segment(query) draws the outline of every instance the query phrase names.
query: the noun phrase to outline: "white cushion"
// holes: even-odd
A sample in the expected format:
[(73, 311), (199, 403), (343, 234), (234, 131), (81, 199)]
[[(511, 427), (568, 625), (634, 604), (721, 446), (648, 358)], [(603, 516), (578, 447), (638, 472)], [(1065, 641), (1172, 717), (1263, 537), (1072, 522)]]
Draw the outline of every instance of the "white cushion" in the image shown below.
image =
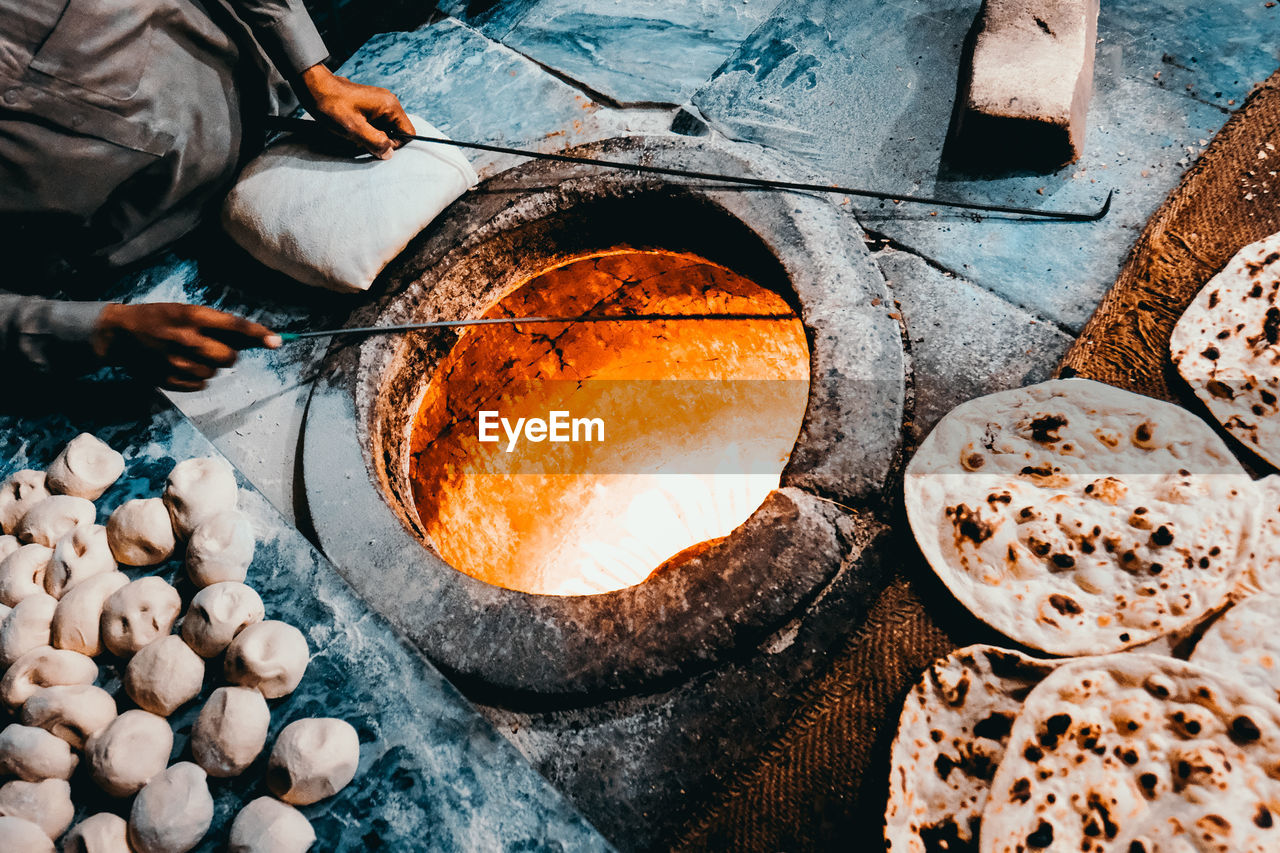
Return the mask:
[[(267, 149), (246, 166), (223, 205), (222, 222), (228, 234), (257, 260), (304, 283), (344, 292), (366, 291), (380, 272), (432, 219), (479, 180), (469, 162), (456, 148), (411, 140), (385, 161), (369, 155), (352, 158), (319, 153), (303, 141), (286, 141)], [(438, 130), (424, 120), (410, 116), (418, 135), (445, 138)]]

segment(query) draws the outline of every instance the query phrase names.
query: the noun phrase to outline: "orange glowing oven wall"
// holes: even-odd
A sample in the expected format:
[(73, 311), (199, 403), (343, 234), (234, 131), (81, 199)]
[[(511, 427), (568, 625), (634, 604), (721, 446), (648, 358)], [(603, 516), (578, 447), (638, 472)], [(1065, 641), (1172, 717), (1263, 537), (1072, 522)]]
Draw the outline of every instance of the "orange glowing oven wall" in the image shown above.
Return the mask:
[[(803, 421), (808, 392), (809, 358), (803, 325), (780, 296), (721, 266), (690, 254), (620, 249), (579, 257), (535, 275), (492, 306), (483, 316), (570, 316), (582, 314), (780, 313), (783, 320), (677, 321), (468, 327), (435, 370), (412, 428), (410, 469), (416, 508), (434, 547), (453, 567), (487, 583), (532, 593), (566, 595), (601, 593), (640, 583), (670, 558), (692, 545), (726, 535), (749, 517), (779, 480)], [(521, 418), (548, 421), (559, 411), (556, 442), (522, 430), (514, 442), (510, 430)]]

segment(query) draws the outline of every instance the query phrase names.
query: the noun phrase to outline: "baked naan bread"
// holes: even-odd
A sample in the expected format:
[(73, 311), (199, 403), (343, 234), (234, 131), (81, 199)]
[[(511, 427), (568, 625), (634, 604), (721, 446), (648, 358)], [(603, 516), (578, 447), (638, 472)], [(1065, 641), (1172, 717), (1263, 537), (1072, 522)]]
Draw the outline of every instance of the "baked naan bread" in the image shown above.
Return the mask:
[(1262, 593), (1253, 596), (1234, 606), (1224, 614), (1208, 629), (1195, 646), (1190, 661), (1213, 671), (1227, 673), (1280, 700), (1280, 595)]
[(1272, 465), (1280, 468), (1280, 233), (1246, 246), (1204, 286), (1175, 326), (1170, 343), (1172, 360), (1181, 375), (1228, 432)]
[(987, 396), (963, 404), (945, 416), (919, 448), (905, 474), (905, 503), (912, 531), (932, 568), (960, 602), (978, 617), (1018, 642), (1057, 655), (1101, 654), (1137, 645), (1189, 626), (1226, 602), (1241, 565), (1257, 514), (1249, 477), (1209, 425), (1177, 406), (1087, 380), (1057, 380)]
[(992, 778), (1003, 756), (1010, 730), (1027, 694), (1061, 662), (1036, 659), (1017, 652), (987, 645), (975, 645), (958, 650), (934, 663), (906, 697), (891, 755), (890, 785), (885, 832), (887, 847), (893, 853), (928, 853), (974, 849)]
[(1029, 693), (1010, 735), (1007, 752), (995, 775), (982, 820), (980, 853), (1032, 853), (1037, 850), (1132, 853), (1177, 850), (1242, 853), (1280, 850), (1280, 704), (1229, 677), (1168, 657), (1132, 653), (1066, 662)]

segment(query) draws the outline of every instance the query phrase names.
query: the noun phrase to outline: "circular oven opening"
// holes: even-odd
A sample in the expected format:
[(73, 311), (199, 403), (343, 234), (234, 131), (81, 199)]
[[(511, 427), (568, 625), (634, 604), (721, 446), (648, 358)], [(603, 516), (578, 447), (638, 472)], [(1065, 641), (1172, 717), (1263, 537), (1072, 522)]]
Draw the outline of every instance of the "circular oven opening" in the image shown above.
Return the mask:
[[(497, 176), (458, 202), (386, 270), (386, 296), (350, 317), (351, 327), (474, 318), (490, 312), (540, 273), (627, 248), (689, 257), (744, 276), (784, 300), (802, 321), (809, 354), (804, 374), (809, 398), (780, 483), (745, 521), (723, 537), (688, 547), (653, 571), (658, 556), (636, 571), (646, 580), (601, 594), (536, 595), (477, 579), (442, 558), (415, 505), (410, 446), (426, 387), (460, 339), (452, 328), (334, 343), (312, 389), (303, 436), (303, 467), (308, 511), (323, 548), (354, 588), (451, 676), (499, 692), (505, 703), (535, 696), (578, 697), (628, 694), (700, 670), (778, 630), (841, 574), (855, 584), (872, 584), (881, 564), (860, 555), (881, 534), (867, 516), (844, 508), (874, 500), (897, 466), (905, 390), (902, 343), (882, 274), (871, 260), (859, 232), (828, 200), (799, 193), (762, 193), (710, 183), (672, 183), (614, 170), (604, 173), (575, 164), (536, 160)], [(583, 156), (794, 181), (766, 158), (750, 160), (706, 140), (675, 137), (616, 137), (575, 150)], [(489, 526), (488, 515), (478, 512), (470, 526)], [(651, 423), (671, 416), (666, 409), (651, 413)], [(697, 472), (713, 470), (709, 452)]]
[[(809, 393), (809, 350), (802, 322), (783, 298), (744, 276), (693, 253), (622, 247), (570, 256), (520, 282), (480, 315), (487, 318), (665, 315), (676, 319), (468, 326), (431, 372), (409, 432), (409, 479), (418, 519), (436, 552), (457, 570), (486, 583), (521, 592), (562, 596), (601, 594), (640, 584), (686, 549), (725, 537), (753, 514), (779, 482), (802, 427)], [(741, 319), (696, 319), (708, 315), (749, 315)]]

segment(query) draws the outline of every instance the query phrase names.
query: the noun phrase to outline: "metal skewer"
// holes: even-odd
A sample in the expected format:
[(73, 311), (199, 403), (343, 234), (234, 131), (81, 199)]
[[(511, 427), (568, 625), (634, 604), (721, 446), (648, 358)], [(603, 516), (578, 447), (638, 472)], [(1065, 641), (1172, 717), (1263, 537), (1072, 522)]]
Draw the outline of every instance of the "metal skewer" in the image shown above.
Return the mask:
[[(732, 183), (755, 187), (828, 193), (993, 213), (1003, 213), (1072, 222), (1091, 222), (1100, 220), (1110, 211), (1114, 190), (1109, 191), (1103, 204), (1098, 210), (1089, 212), (1063, 211), (996, 205), (830, 185), (770, 180), (558, 154), (488, 144), (415, 135), (383, 129), (390, 137), (519, 156), (647, 173)], [(336, 135), (340, 132), (321, 122), (296, 118), (268, 116), (267, 128), (292, 132), (328, 132)]]
[(757, 320), (790, 320), (797, 319), (794, 314), (771, 313), (758, 313), (656, 314), (617, 315), (584, 315), (572, 317), (508, 317), (436, 321), (413, 324), (347, 328), (301, 332), (287, 332), (278, 334), (284, 344), (299, 339), (345, 335), (362, 335), (393, 334), (427, 329), (502, 324), (508, 325), (601, 322), (673, 321), (696, 320), (700, 321)]

